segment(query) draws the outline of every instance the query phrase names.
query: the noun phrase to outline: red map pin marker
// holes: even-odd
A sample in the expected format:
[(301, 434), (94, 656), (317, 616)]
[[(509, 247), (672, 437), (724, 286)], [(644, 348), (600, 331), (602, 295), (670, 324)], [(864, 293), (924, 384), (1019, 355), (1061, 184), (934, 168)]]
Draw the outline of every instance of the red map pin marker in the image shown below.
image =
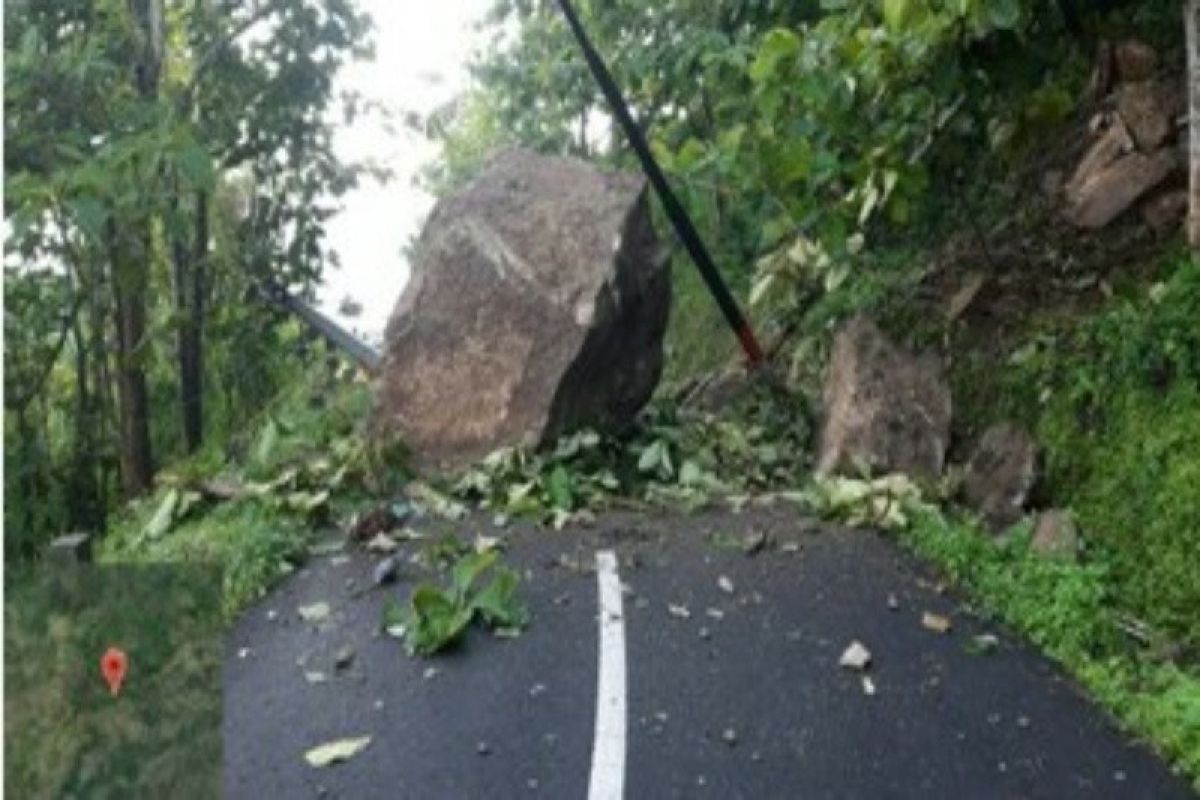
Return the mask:
[(108, 685), (113, 696), (118, 695), (127, 671), (127, 656), (120, 648), (110, 647), (101, 658), (101, 672)]

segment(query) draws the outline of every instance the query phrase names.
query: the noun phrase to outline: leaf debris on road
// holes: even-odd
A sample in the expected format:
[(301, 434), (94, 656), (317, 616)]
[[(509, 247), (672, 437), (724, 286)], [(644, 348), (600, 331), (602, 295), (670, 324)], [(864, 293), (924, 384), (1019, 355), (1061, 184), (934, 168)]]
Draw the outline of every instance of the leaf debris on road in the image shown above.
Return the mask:
[(371, 742), (371, 736), (362, 736), (328, 742), (310, 749), (304, 755), (305, 760), (314, 768), (321, 768), (349, 760), (364, 750)]

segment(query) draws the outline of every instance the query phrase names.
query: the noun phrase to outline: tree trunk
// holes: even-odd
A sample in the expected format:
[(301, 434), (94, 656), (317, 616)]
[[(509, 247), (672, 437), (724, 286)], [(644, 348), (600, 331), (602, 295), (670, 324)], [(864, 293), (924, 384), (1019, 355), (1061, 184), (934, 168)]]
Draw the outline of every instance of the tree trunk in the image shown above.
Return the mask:
[(149, 408), (147, 386), (140, 350), (145, 334), (145, 283), (147, 276), (141, 256), (124, 261), (114, 225), (109, 225), (109, 249), (112, 281), (114, 289), (114, 322), (117, 333), (117, 381), (119, 414), (119, 455), (123, 488), (128, 496), (136, 496), (151, 488), (153, 477), (153, 464), (149, 425)]
[[(104, 514), (98, 503), (95, 436), (96, 432), (94, 394), (89, 387), (89, 348), (83, 330), (81, 315), (77, 313), (70, 324), (75, 347), (76, 408), (71, 489), (68, 504), (71, 527), (78, 530), (95, 531), (97, 519)], [(72, 293), (87, 291), (81, 282), (71, 281)]]
[(205, 264), (209, 242), (207, 192), (198, 192), (195, 199), (194, 237), (191, 247), (179, 237), (173, 243), (173, 258), (175, 267), (176, 305), (180, 321), (178, 336), (178, 361), (180, 380), (181, 415), (186, 449), (190, 454), (201, 447), (203, 436), (203, 330), (205, 279)]
[[(146, 292), (150, 274), (148, 260), (151, 256), (150, 240), (151, 222), (150, 218), (139, 218), (129, 226), (133, 236), (119, 238), (115, 222), (110, 222), (108, 233), (109, 256), (114, 297), (114, 318), (117, 334), (117, 377), (119, 416), (119, 454), (123, 487), (127, 495), (138, 495), (150, 489), (153, 481), (153, 463), (149, 424), (149, 402), (141, 349), (144, 344), (146, 312)], [(162, 66), (164, 32), (161, 0), (128, 0), (128, 7), (139, 35), (138, 50), (134, 63), (134, 87), (144, 101), (156, 99)], [(129, 253), (129, 245), (136, 245), (138, 251)]]
[[(93, 366), (92, 392), (95, 409), (94, 441), (98, 449), (96, 455), (98, 466), (97, 486), (98, 490), (97, 501), (101, 509), (107, 510), (109, 492), (113, 484), (113, 474), (117, 466), (114, 462), (108, 430), (115, 430), (112, 373), (110, 362), (112, 348), (108, 340), (108, 312), (103, 267), (98, 263), (89, 282), (88, 314), (90, 329), (92, 368)], [(102, 516), (96, 533), (102, 533), (106, 525), (106, 516)]]
[(1189, 92), (1189, 170), (1190, 182), (1188, 223), (1187, 227), (1189, 244), (1196, 249), (1200, 249), (1200, 0), (1188, 0), (1184, 8)]

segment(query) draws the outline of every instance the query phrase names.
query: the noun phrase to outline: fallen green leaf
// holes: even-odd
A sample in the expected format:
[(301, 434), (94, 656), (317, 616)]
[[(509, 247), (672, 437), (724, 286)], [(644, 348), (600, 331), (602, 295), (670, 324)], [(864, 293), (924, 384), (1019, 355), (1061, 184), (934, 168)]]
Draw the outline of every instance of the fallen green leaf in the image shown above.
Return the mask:
[(371, 735), (332, 741), (312, 748), (303, 755), (310, 767), (321, 768), (349, 760), (364, 750), (371, 742)]

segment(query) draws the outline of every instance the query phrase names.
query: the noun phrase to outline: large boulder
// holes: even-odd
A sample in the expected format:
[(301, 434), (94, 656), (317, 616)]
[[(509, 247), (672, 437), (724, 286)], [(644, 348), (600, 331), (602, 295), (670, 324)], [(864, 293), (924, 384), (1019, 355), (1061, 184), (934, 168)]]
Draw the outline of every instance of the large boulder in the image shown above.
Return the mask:
[(1037, 447), (1031, 435), (1019, 427), (1006, 422), (987, 428), (976, 444), (965, 466), (962, 489), (965, 501), (980, 513), (993, 531), (1000, 532), (1017, 522), (1022, 516), (1037, 474)]
[(817, 465), (818, 473), (856, 474), (860, 467), (872, 473), (902, 472), (914, 477), (933, 479), (941, 474), (949, 438), (952, 399), (937, 358), (930, 356), (916, 356), (888, 341), (874, 323), (860, 316), (847, 323), (836, 336), (824, 388), (824, 410)]
[(473, 182), (437, 203), (418, 240), (411, 263), (411, 277), (387, 324), (374, 421), (380, 435), (401, 437), (418, 469), (442, 473), (466, 465), (502, 445), (538, 445), (576, 427), (615, 429), (627, 425), (650, 397), (660, 376), (670, 296), (667, 260), (651, 226), (644, 181), (638, 176), (603, 172), (583, 162), (513, 149), (496, 155)]

